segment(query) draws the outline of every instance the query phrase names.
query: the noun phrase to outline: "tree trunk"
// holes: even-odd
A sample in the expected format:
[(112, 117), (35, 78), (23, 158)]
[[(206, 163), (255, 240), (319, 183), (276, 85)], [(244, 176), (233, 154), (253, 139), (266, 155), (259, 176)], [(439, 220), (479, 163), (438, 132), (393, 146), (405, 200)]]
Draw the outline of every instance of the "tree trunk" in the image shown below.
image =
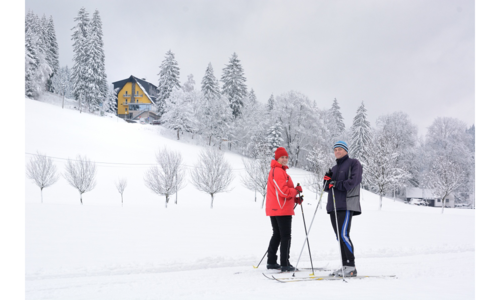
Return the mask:
[(179, 133), (180, 129), (178, 129), (177, 132), (177, 139), (180, 140)]
[(80, 193), (80, 197), (81, 205), (83, 205), (82, 194), (83, 193)]
[(43, 188), (41, 188), (41, 203), (43, 203)]
[(176, 192), (176, 197), (175, 204), (177, 204), (177, 199), (178, 195), (177, 194), (177, 190)]
[(255, 191), (255, 195), (254, 202), (256, 202), (256, 189)]
[(441, 201), (442, 203), (442, 209), (441, 213), (443, 214), (444, 212), (445, 204), (445, 200), (446, 196), (444, 196)]
[(123, 192), (121, 195), (122, 205), (123, 208)]
[(267, 194), (263, 193), (263, 197), (262, 206), (261, 208), (264, 208), (265, 198), (266, 200), (266, 195)]
[(383, 209), (382, 208), (382, 201), (383, 197), (382, 194), (379, 195), (380, 199), (379, 210)]
[(168, 194), (165, 195), (166, 199), (165, 208), (167, 208), (168, 203), (169, 199)]
[(213, 194), (209, 194), (211, 195), (211, 208), (213, 208), (214, 195)]

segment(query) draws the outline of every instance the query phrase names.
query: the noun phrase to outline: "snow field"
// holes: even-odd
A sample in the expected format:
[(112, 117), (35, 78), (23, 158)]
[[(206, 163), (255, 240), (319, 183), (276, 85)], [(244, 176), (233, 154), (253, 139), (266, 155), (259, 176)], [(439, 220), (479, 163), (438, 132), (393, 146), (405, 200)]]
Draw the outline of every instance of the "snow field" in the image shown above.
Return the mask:
[[(143, 182), (143, 175), (149, 166), (97, 164), (97, 187), (83, 196), (84, 205), (80, 205), (78, 192), (62, 178), (44, 191), (44, 203), (40, 204), (40, 190), (26, 178), (26, 299), (299, 299), (338, 296), (356, 299), (473, 299), (475, 271), (475, 214), (473, 210), (446, 209), (444, 214), (437, 208), (414, 206), (384, 198), (382, 211), (378, 210), (378, 196), (364, 190), (361, 203), (364, 214), (353, 218), (351, 236), (355, 249), (358, 274), (379, 275), (396, 274), (398, 279), (375, 279), (351, 281), (347, 284), (340, 282), (310, 282), (282, 284), (263, 278), (265, 259), (259, 269), (253, 269), (265, 252), (272, 232), (269, 219), (261, 207), (261, 195), (254, 203), (254, 193), (240, 185), (239, 176), (244, 172), (240, 156), (226, 152), (226, 158), (235, 170), (236, 177), (230, 192), (215, 195), (214, 209), (210, 209), (210, 196), (196, 190), (190, 181), (179, 193), (178, 205), (172, 197), (166, 209), (163, 198), (148, 191)], [(183, 135), (181, 142), (165, 137), (161, 127), (127, 123), (115, 118), (93, 116), (26, 99), (26, 153), (40, 152), (54, 157), (75, 158), (78, 153), (98, 162), (141, 164), (153, 164), (155, 154), (161, 146), (181, 152), (186, 166), (195, 167), (198, 155), (202, 148)], [(316, 215), (310, 236), (311, 249), (315, 267), (339, 267), (338, 245), (323, 204)], [(292, 231), (291, 264), (296, 264), (305, 236), (301, 211), (297, 206)], [(313, 193), (305, 189), (304, 213), (308, 228), (318, 203)], [(119, 177), (126, 177), (128, 181), (123, 207), (113, 182)], [(295, 183), (303, 181), (307, 172), (292, 168), (289, 172)], [(309, 259), (306, 245), (299, 266), (309, 267)], [(64, 160), (55, 160), (61, 173), (64, 169)]]

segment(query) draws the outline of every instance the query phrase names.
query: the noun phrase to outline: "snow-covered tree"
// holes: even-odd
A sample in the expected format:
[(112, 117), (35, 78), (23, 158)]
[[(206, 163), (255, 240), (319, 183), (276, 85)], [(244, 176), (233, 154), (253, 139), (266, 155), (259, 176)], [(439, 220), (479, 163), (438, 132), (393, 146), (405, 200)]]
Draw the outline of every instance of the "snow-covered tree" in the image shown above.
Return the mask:
[(333, 142), (334, 144), (337, 140), (341, 139), (341, 135), (345, 132), (345, 126), (343, 117), (340, 111), (340, 107), (336, 98), (335, 97), (331, 107), (328, 111), (327, 117), (325, 121), (334, 141)]
[(221, 80), (223, 85), (222, 88), (222, 94), (228, 98), (229, 103), (232, 110), (233, 117), (236, 118), (240, 116), (242, 110), (244, 97), (247, 95), (247, 90), (245, 82), (246, 80), (243, 69), (239, 60), (236, 53), (233, 53), (232, 57), (231, 57), (229, 62), (223, 70), (223, 72)]
[(194, 77), (191, 73), (190, 75), (189, 73), (187, 81), (183, 84), (182, 88), (184, 92), (188, 93), (193, 91), (195, 88), (195, 82)]
[(59, 70), (59, 52), (55, 29), (52, 16), (51, 15), (47, 23), (45, 33), (46, 33), (47, 53), (47, 60), (52, 70), (50, 77), (47, 81), (47, 90), (54, 93), (54, 88), (52, 80), (54, 76)]
[(41, 191), (41, 203), (43, 203), (43, 189), (48, 187), (54, 184), (58, 180), (57, 169), (51, 158), (37, 152), (37, 154), (31, 158), (29, 162), (26, 167), (26, 173), (28, 178), (32, 180), (39, 187)]
[(248, 160), (250, 159), (243, 159), (246, 174), (242, 176), (242, 182), (245, 187), (250, 190), (259, 192), (262, 196), (262, 204), (261, 208), (265, 207), (264, 206), (267, 189), (267, 184), (270, 168), (270, 160), (263, 158)]
[(170, 196), (176, 193), (180, 189), (182, 188), (184, 180), (184, 170), (182, 167), (182, 155), (177, 152), (170, 151), (165, 148), (160, 150), (156, 156), (156, 161), (159, 166), (153, 166), (147, 171), (144, 179), (147, 187), (157, 194), (165, 197), (165, 208), (167, 208)]
[(67, 65), (59, 69), (52, 78), (52, 81), (53, 93), (63, 96), (66, 98), (73, 98), (72, 91), (71, 72)]
[(394, 145), (390, 143), (390, 137), (379, 130), (371, 143), (370, 151), (367, 154), (365, 163), (363, 167), (363, 172), (365, 184), (374, 192), (379, 195), (379, 210), (382, 210), (382, 198), (389, 190), (391, 188), (400, 182), (407, 180), (410, 176), (409, 172), (396, 165), (397, 159), (400, 154), (394, 149)]
[(106, 112), (116, 114), (117, 110), (117, 95), (119, 88), (114, 88), (113, 84), (110, 84), (107, 90), (107, 93), (105, 101), (103, 105), (103, 110)]
[(97, 66), (96, 70), (96, 74), (94, 75), (96, 84), (99, 88), (99, 99), (98, 103), (102, 103), (106, 97), (108, 93), (108, 89), (107, 76), (105, 70), (105, 58), (103, 36), (102, 23), (99, 12), (98, 10), (95, 10), (90, 26), (91, 30), (95, 33), (96, 47), (96, 51), (97, 55), (95, 58), (96, 62), (95, 65)]
[[(397, 154), (395, 158), (394, 165), (397, 168), (402, 169), (408, 172), (412, 175), (410, 179), (414, 186), (417, 182), (417, 172), (418, 174), (416, 158), (417, 130), (416, 125), (412, 124), (407, 114), (401, 111), (382, 116), (377, 119), (377, 127), (384, 139), (385, 143)], [(400, 181), (394, 183), (393, 189), (403, 188), (407, 186), (407, 181)]]
[(123, 207), (123, 195), (124, 191), (127, 186), (127, 179), (125, 178), (119, 178), (115, 183), (115, 185), (117, 189), (121, 196), (121, 201)]
[(444, 156), (438, 156), (432, 162), (432, 166), (426, 177), (426, 183), (429, 188), (433, 189), (435, 195), (439, 197), (442, 207), (441, 213), (444, 213), (445, 203), (446, 198), (457, 190), (464, 182), (466, 178), (465, 168), (456, 161), (453, 161), (450, 157)]
[(80, 201), (83, 206), (82, 195), (86, 192), (88, 192), (94, 189), (96, 185), (96, 168), (95, 163), (91, 161), (84, 156), (78, 155), (75, 161), (68, 160), (66, 167), (66, 171), (64, 175), (65, 179), (69, 182), (69, 184), (78, 190), (80, 194)]
[[(428, 165), (426, 173), (426, 182), (427, 186), (435, 190), (436, 195), (440, 195), (445, 191), (456, 192), (458, 187), (464, 187), (468, 185), (467, 178), (467, 172), (473, 163), (474, 156), (471, 155), (470, 145), (472, 137), (467, 132), (466, 124), (458, 119), (446, 117), (438, 117), (429, 128), (426, 137), (426, 149), (429, 153), (431, 163)], [(439, 179), (439, 186), (437, 182), (436, 174), (449, 177), (443, 177)], [(451, 171), (455, 174), (449, 175)], [(447, 167), (450, 171), (445, 171)], [(429, 178), (434, 178), (434, 180), (429, 180)], [(455, 186), (458, 180), (458, 186)], [(459, 196), (455, 193), (455, 197)], [(443, 187), (444, 183), (447, 186)]]
[(307, 155), (307, 150), (317, 143), (318, 134), (321, 134), (322, 130), (317, 113), (318, 113), (313, 103), (304, 95), (298, 92), (292, 91), (281, 95), (276, 98), (273, 116), (282, 123), (284, 144), (282, 146), (286, 148), (290, 156), (289, 165), (293, 167), (298, 166), (305, 166), (307, 163), (305, 159)]
[(306, 178), (305, 186), (312, 191), (317, 195), (321, 194), (324, 189), (323, 182), (324, 175), (333, 165), (333, 155), (328, 151), (327, 147), (319, 145), (315, 145), (308, 153), (306, 159), (308, 163), (309, 169), (312, 172)]
[(211, 63), (208, 66), (202, 81), (202, 92), (204, 97), (203, 110), (204, 110), (201, 121), (203, 128), (203, 133), (208, 139), (208, 145), (211, 145), (212, 139), (216, 139), (219, 143), (219, 148), (223, 138), (226, 138), (231, 117), (231, 114), (227, 98), (220, 93), (218, 81), (214, 75)]
[(365, 107), (363, 101), (361, 105), (358, 109), (354, 118), (352, 127), (351, 128), (351, 139), (349, 149), (349, 157), (358, 159), (364, 166), (366, 164), (369, 151), (371, 144), (371, 130), (370, 123), (367, 118), (367, 111)]
[(284, 141), (282, 137), (282, 135), (283, 129), (281, 124), (278, 120), (278, 122), (270, 127), (267, 134), (267, 143), (269, 152), (267, 153), (271, 154), (275, 152), (277, 148), (281, 147), (282, 146)]
[(229, 191), (229, 186), (234, 178), (230, 165), (224, 158), (224, 153), (221, 151), (214, 148), (207, 148), (199, 155), (199, 160), (196, 164), (196, 168), (191, 171), (192, 184), (200, 191), (210, 194), (211, 198), (211, 208), (213, 208), (214, 195), (218, 193)]
[(191, 132), (194, 130), (197, 123), (194, 113), (193, 102), (188, 99), (189, 94), (180, 89), (177, 89), (172, 91), (169, 98), (167, 102), (166, 110), (161, 118), (162, 122), (166, 128), (172, 129), (177, 131), (177, 139), (180, 140), (180, 134), (186, 132)]
[(165, 57), (160, 66), (159, 79), (159, 87), (158, 85), (159, 94), (157, 99), (158, 107), (158, 112), (161, 116), (165, 113), (169, 104), (169, 99), (171, 94), (174, 89), (180, 89), (181, 87), (179, 78), (180, 72), (177, 62), (173, 53), (169, 50), (166, 54)]
[(271, 111), (274, 109), (274, 105), (275, 101), (274, 99), (274, 95), (272, 94), (268, 100), (267, 107), (268, 110)]
[(73, 32), (72, 36), (73, 44), (73, 58), (74, 64), (72, 68), (72, 73), (71, 80), (73, 84), (73, 88), (72, 92), (76, 100), (79, 100), (79, 109), (82, 113), (82, 102), (87, 101), (86, 95), (87, 97), (88, 81), (89, 75), (92, 71), (88, 62), (89, 56), (87, 52), (89, 48), (87, 45), (88, 41), (88, 35), (90, 27), (90, 21), (88, 13), (83, 6), (79, 11), (77, 16), (74, 20), (77, 24), (72, 28)]
[(26, 16), (25, 21), (25, 95), (30, 98), (36, 99), (40, 96), (42, 92), (46, 90), (47, 83), (53, 71), (47, 59), (47, 45), (45, 37), (45, 33), (40, 20), (33, 12), (29, 11)]
[(257, 98), (253, 89), (251, 89), (249, 94), (248, 95), (248, 105), (253, 106), (257, 104)]

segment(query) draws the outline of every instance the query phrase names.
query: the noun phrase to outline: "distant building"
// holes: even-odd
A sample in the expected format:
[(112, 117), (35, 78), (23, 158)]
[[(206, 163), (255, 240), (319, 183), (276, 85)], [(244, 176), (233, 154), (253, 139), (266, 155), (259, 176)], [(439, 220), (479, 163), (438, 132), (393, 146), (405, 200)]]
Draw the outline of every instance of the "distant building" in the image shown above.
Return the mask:
[(117, 115), (121, 118), (128, 120), (143, 120), (148, 123), (159, 119), (159, 116), (155, 113), (156, 109), (156, 99), (158, 94), (158, 90), (156, 86), (148, 82), (144, 79), (140, 79), (131, 75), (129, 78), (112, 83), (114, 90), (118, 88), (117, 95)]
[[(442, 204), (441, 198), (435, 195), (434, 194), (433, 190), (429, 189), (424, 189), (416, 187), (406, 187), (406, 195), (405, 197), (406, 201), (410, 201), (412, 199), (421, 199), (426, 201), (428, 206), (438, 207), (442, 207), (443, 203)], [(453, 194), (451, 194), (444, 200), (445, 204), (445, 207), (449, 207), (454, 208), (455, 206), (455, 198)]]

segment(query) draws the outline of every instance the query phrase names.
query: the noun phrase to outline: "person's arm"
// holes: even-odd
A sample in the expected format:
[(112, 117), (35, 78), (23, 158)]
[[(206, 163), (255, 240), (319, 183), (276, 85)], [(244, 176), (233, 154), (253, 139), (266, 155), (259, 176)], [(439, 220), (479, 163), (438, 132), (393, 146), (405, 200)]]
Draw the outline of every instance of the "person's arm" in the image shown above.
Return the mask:
[[(288, 185), (286, 181), (287, 176), (286, 172), (282, 169), (276, 168), (275, 171), (273, 182), (273, 186), (276, 190), (277, 191), (279, 196), (286, 198), (290, 198), (294, 197), (298, 194), (297, 189), (288, 187)], [(291, 177), (290, 180), (291, 182)]]
[(359, 161), (355, 160), (356, 161), (352, 164), (351, 171), (351, 175), (348, 180), (341, 181), (337, 181), (335, 184), (335, 188), (339, 190), (340, 191), (346, 191), (350, 190), (360, 184), (362, 179), (362, 167)]

